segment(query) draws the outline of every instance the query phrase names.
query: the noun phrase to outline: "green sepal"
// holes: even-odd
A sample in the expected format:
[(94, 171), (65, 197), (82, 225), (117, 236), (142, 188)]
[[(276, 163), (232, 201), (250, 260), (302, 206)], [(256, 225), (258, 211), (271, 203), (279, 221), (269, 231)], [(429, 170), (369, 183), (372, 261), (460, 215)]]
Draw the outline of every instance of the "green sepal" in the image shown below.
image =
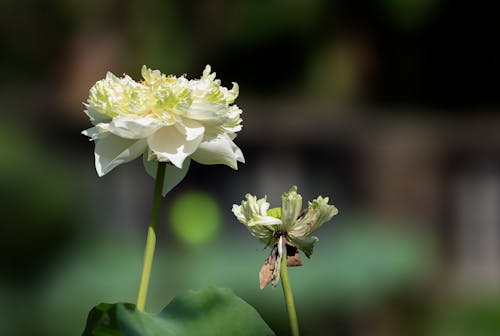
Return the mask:
[(278, 219), (281, 219), (281, 207), (275, 207), (277, 208), (268, 209), (267, 212), (267, 216), (271, 216)]

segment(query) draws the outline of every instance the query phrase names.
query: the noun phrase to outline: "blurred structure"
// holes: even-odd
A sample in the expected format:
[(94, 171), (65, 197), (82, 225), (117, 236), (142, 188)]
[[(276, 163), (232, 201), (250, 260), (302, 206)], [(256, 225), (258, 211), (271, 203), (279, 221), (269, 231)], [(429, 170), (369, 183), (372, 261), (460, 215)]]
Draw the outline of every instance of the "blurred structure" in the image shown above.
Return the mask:
[(473, 291), (478, 288), (494, 291), (500, 290), (500, 210), (500, 175), (498, 169), (491, 167), (491, 163), (480, 163), (478, 167), (473, 167), (464, 172), (457, 179), (456, 186), (455, 212), (456, 224), (457, 276), (458, 284), (467, 291)]
[[(238, 81), (241, 91), (237, 103), (243, 109), (244, 128), (236, 140), (248, 161), (235, 172), (226, 167), (201, 167), (193, 163), (187, 178), (166, 198), (150, 307), (157, 311), (177, 293), (210, 284), (230, 287), (256, 307), (278, 334), (286, 334), (287, 324), (279, 290), (258, 291), (257, 271), (266, 254), (229, 213), (232, 203), (240, 202), (246, 192), (267, 196), (271, 204), (279, 204), (281, 193), (296, 183), (305, 199), (329, 195), (341, 214), (318, 234), (321, 240), (311, 260), (291, 273), (303, 333), (318, 335), (500, 335), (500, 124), (497, 79), (500, 74), (497, 13), (489, 3), (451, 3), (435, 0), (384, 0), (367, 3), (319, 0), (275, 1), (107, 1), (48, 1), (22, 1), (0, 4), (0, 32), (2, 40), (0, 94), (0, 182), (2, 271), (0, 275), (0, 333), (4, 335), (67, 335), (81, 332), (89, 307), (101, 301), (134, 301), (153, 181), (145, 174), (139, 161), (125, 165), (100, 180), (94, 172), (91, 143), (79, 132), (90, 125), (81, 107), (91, 85), (110, 71), (138, 78), (142, 64), (170, 73), (198, 76), (208, 62), (225, 84)], [(204, 217), (212, 223), (204, 234), (197, 235)], [(194, 208), (191, 218), (179, 215), (188, 203)]]

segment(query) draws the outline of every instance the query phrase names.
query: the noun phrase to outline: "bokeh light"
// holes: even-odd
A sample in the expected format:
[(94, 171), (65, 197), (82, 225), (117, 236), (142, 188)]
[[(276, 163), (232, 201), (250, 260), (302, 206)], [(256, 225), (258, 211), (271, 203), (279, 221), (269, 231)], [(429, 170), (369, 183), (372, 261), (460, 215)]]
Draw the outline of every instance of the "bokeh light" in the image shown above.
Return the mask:
[(209, 194), (202, 191), (196, 191), (192, 190), (184, 193), (178, 196), (172, 203), (168, 216), (172, 229), (177, 238), (183, 242), (192, 245), (199, 245), (208, 242), (216, 236), (220, 227), (220, 223), (221, 217), (218, 205), (214, 198)]

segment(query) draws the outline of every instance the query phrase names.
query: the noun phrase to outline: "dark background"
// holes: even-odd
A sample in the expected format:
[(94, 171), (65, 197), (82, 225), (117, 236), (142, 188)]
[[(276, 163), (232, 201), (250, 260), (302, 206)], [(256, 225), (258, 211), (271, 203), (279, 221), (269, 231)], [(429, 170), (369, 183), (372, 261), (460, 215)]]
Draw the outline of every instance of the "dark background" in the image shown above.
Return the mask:
[(203, 166), (193, 163), (185, 180), (165, 198), (147, 311), (157, 312), (177, 293), (210, 285), (229, 287), (254, 306), (278, 334), (288, 334), (287, 316), (280, 288), (258, 290), (258, 272), (267, 252), (230, 213), (232, 203), (240, 203), (246, 192), (268, 197), (272, 206), (279, 206), (281, 193), (295, 183), (307, 201), (319, 195), (328, 196), (341, 212), (317, 233), (320, 239), (312, 258), (302, 267), (290, 270), (301, 329), (305, 335), (494, 335), (500, 334), (500, 133), (498, 86), (500, 50), (498, 46), (499, 20), (493, 3), (428, 0), (328, 1), (104, 1), (1, 1), (0, 6), (0, 112), (0, 199), (2, 219), (0, 227), (0, 335), (72, 335), (82, 332), (88, 310), (98, 302), (135, 301), (153, 185), (138, 159), (98, 179), (93, 164), (93, 146), (80, 131), (91, 126), (81, 104), (87, 99), (89, 88), (109, 71), (121, 76), (125, 72), (138, 80), (142, 64), (165, 72), (196, 79), (208, 63), (226, 86), (239, 83), (244, 127), (236, 140), (248, 161), (236, 172), (225, 166)]

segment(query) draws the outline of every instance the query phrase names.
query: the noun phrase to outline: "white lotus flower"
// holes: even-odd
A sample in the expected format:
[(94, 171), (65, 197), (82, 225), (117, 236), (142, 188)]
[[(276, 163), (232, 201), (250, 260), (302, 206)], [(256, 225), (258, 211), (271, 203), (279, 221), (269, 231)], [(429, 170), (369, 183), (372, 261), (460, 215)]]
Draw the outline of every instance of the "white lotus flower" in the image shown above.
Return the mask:
[(150, 164), (157, 162), (169, 162), (176, 167), (186, 171), (190, 158), (202, 164), (225, 164), (237, 170), (237, 162), (244, 162), (243, 154), (233, 141), (237, 132), (241, 130), (241, 110), (233, 104), (238, 94), (238, 85), (234, 82), (232, 89), (227, 89), (215, 78), (216, 74), (211, 72), (211, 67), (207, 65), (200, 79), (189, 80), (184, 77), (166, 76), (157, 70), (151, 70), (144, 66), (142, 70), (143, 82), (136, 82), (128, 76), (119, 78), (109, 72), (105, 79), (99, 81), (91, 88), (85, 111), (94, 126), (82, 132), (95, 141), (95, 164), (98, 175), (103, 176), (120, 164), (130, 161), (145, 153)]
[(246, 198), (240, 205), (234, 204), (232, 210), (237, 219), (247, 227), (251, 234), (258, 238), (269, 246), (273, 246), (270, 256), (266, 260), (260, 272), (261, 290), (272, 280), (275, 287), (279, 280), (281, 258), (286, 250), (287, 256), (287, 265), (292, 266), (298, 266), (302, 265), (297, 249), (302, 250), (308, 258), (312, 255), (314, 244), (320, 239), (310, 235), (339, 212), (336, 207), (328, 204), (329, 198), (320, 196), (308, 204), (308, 208), (302, 211), (302, 196), (297, 193), (297, 187), (293, 186), (288, 192), (282, 194), (282, 207), (270, 209), (265, 197), (260, 199), (247, 193)]

